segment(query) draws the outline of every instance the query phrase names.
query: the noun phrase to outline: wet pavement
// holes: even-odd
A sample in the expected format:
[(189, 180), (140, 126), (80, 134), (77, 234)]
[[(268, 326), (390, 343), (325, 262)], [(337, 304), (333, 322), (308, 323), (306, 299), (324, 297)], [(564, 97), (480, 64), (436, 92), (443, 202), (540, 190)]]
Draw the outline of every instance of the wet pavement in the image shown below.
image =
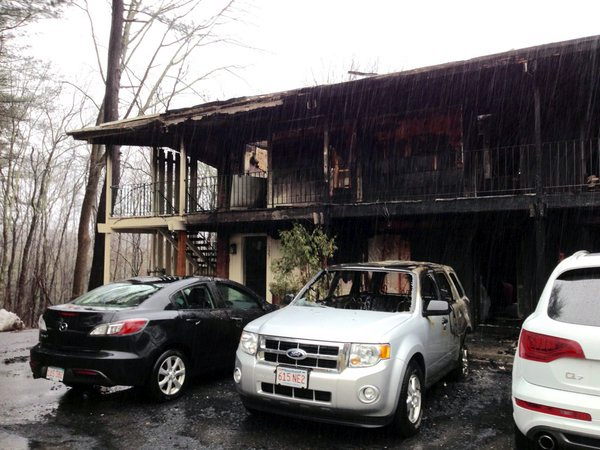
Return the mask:
[(37, 330), (0, 333), (0, 449), (104, 449), (108, 448), (255, 449), (365, 449), (369, 448), (436, 449), (509, 449), (513, 447), (510, 393), (510, 372), (514, 339), (477, 334), (470, 337), (472, 369), (466, 380), (458, 382), (440, 382), (427, 392), (421, 432), (415, 437), (403, 440), (393, 436), (380, 429), (362, 429), (314, 423), (268, 415), (254, 416), (247, 413), (238, 399), (233, 382), (228, 374), (195, 380), (181, 399), (167, 403), (152, 403), (138, 390), (130, 388), (113, 388), (81, 393), (47, 380), (33, 380), (28, 365), (28, 350), (37, 340)]

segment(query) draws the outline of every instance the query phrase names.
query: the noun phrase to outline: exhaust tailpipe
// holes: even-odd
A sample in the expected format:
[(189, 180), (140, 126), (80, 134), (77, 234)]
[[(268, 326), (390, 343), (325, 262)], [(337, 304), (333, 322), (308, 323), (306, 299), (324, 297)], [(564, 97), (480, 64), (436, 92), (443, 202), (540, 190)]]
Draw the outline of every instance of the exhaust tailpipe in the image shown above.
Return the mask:
[(539, 448), (545, 450), (554, 450), (556, 447), (556, 442), (553, 436), (549, 434), (545, 433), (543, 433), (539, 435), (537, 439), (537, 443)]

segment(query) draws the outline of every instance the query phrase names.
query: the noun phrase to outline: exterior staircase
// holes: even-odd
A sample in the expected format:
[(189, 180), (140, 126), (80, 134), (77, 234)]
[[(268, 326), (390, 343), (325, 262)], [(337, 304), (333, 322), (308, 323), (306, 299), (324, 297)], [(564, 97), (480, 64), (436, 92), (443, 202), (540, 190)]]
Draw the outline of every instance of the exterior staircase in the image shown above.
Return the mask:
[[(186, 242), (186, 258), (194, 267), (194, 275), (214, 276), (216, 272), (216, 264), (217, 254), (215, 242), (217, 234), (208, 232), (200, 232), (188, 230)], [(176, 249), (178, 248), (177, 235), (173, 232), (159, 230), (160, 234)]]
[(208, 276), (214, 276), (216, 272), (217, 251), (216, 250), (216, 233), (187, 231), (187, 245), (186, 251), (188, 260), (192, 261), (196, 270), (194, 274)]

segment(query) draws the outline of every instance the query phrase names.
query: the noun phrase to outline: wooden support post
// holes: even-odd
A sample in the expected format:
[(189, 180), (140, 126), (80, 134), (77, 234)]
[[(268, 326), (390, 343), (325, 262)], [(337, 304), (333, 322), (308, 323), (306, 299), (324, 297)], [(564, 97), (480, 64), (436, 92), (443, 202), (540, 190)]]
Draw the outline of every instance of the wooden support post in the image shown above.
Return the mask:
[(188, 163), (187, 150), (182, 138), (179, 150), (180, 150), (179, 157), (178, 161), (176, 163), (176, 167), (178, 171), (176, 175), (176, 179), (178, 186), (177, 202), (178, 214), (182, 217), (186, 212), (186, 207), (187, 191), (186, 187), (187, 183), (187, 171)]
[(177, 267), (176, 276), (186, 276), (186, 248), (187, 234), (185, 230), (181, 230), (183, 231), (178, 231), (178, 238), (177, 243), (178, 241), (177, 256)]
[(326, 188), (326, 197), (327, 195), (331, 196), (333, 189), (332, 180), (330, 179), (329, 160), (329, 144), (330, 140), (329, 131), (325, 129), (323, 136), (323, 172)]
[(164, 258), (165, 239), (161, 233), (157, 233), (156, 238), (156, 265), (154, 269), (165, 269)]
[(223, 278), (229, 278), (229, 233), (219, 231), (217, 235), (217, 257), (216, 276)]
[(157, 212), (161, 215), (165, 213), (165, 174), (165, 154), (164, 149), (159, 149), (158, 162), (158, 177), (156, 189), (156, 195), (158, 204), (158, 208)]
[[(105, 222), (107, 226), (112, 222), (112, 187), (113, 165), (113, 159), (110, 151), (106, 150), (106, 175), (105, 184), (106, 188), (105, 199), (106, 200), (105, 207)], [(109, 229), (109, 232), (104, 233), (104, 249), (103, 272), (103, 284), (106, 284), (110, 282), (110, 272), (111, 250), (111, 233)]]
[[(159, 157), (159, 150), (157, 147), (153, 147), (152, 156), (152, 163), (151, 167), (152, 179), (152, 215), (158, 215), (159, 208), (158, 191), (158, 183), (159, 175), (158, 177)], [(155, 255), (155, 252), (152, 253)]]
[(182, 138), (179, 148), (179, 157), (176, 161), (176, 169), (175, 178), (178, 188), (176, 192), (177, 212), (182, 221), (183, 229), (178, 230), (177, 248), (176, 255), (177, 265), (176, 274), (179, 276), (185, 276), (187, 263), (186, 258), (187, 234), (187, 230), (183, 218), (187, 211), (186, 205), (187, 193), (187, 177), (188, 161), (186, 147)]
[(173, 257), (173, 253), (177, 253), (176, 249), (174, 249), (170, 242), (167, 242), (165, 248), (165, 267), (166, 275), (172, 275), (174, 274), (176, 270)]
[(543, 160), (541, 130), (541, 110), (540, 91), (536, 74), (534, 70), (533, 84), (534, 94), (534, 128), (535, 150), (535, 190), (536, 194), (535, 215), (535, 226), (536, 262), (534, 298), (531, 299), (531, 312), (535, 308), (538, 299), (543, 289), (547, 277), (546, 268), (546, 215), (545, 206), (543, 200)]
[(167, 211), (166, 209), (167, 214), (174, 214), (175, 210), (178, 206), (174, 197), (174, 168), (175, 164), (174, 162), (173, 153), (169, 152), (166, 159), (166, 193), (165, 195), (167, 203), (166, 205)]

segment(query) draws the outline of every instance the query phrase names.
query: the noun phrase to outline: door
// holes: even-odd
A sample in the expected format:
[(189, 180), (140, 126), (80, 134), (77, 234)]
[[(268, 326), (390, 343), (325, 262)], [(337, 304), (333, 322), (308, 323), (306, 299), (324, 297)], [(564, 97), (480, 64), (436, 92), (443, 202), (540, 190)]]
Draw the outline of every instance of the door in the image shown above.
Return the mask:
[(227, 355), (227, 334), (228, 314), (222, 309), (216, 308), (214, 298), (206, 284), (197, 284), (184, 289), (173, 297), (176, 304), (184, 303), (179, 312), (182, 322), (183, 334), (185, 341), (190, 347), (193, 366), (199, 371), (209, 370), (214, 367), (222, 367)]
[(460, 309), (451, 286), (450, 281), (444, 272), (436, 272), (435, 276), (440, 293), (441, 300), (448, 301), (450, 308), (450, 314), (448, 315), (449, 323), (447, 328), (450, 332), (445, 334), (445, 347), (446, 349), (443, 362), (444, 366), (450, 366), (458, 357), (458, 351), (460, 347), (461, 331), (461, 326), (463, 332), (466, 325), (465, 319)]
[(259, 299), (243, 288), (223, 281), (217, 281), (216, 286), (219, 295), (228, 312), (229, 318), (229, 322), (228, 329), (230, 334), (227, 340), (227, 348), (224, 349), (227, 354), (226, 358), (229, 358), (233, 362), (241, 333), (246, 324), (264, 314), (265, 310)]
[[(438, 379), (444, 368), (448, 350), (448, 341), (451, 337), (449, 326), (449, 314), (443, 315), (432, 315), (424, 318), (427, 322), (426, 326), (425, 347), (426, 348), (425, 355), (428, 382)], [(421, 283), (421, 295), (423, 303), (422, 307), (424, 310), (430, 300), (442, 300), (437, 284), (432, 273), (422, 274)]]
[(250, 236), (245, 238), (244, 245), (244, 284), (255, 292), (262, 298), (266, 298), (266, 237), (262, 236)]

